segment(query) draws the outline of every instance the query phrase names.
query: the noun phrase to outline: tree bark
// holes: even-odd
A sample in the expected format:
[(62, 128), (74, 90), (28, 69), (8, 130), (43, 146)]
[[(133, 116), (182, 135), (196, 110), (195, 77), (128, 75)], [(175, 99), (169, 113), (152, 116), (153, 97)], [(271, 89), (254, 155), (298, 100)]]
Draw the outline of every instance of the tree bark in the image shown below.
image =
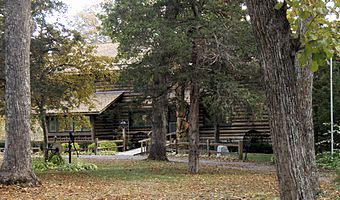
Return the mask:
[(220, 141), (220, 137), (219, 124), (220, 123), (216, 122), (214, 124), (214, 139), (216, 143), (219, 143)]
[(148, 158), (150, 160), (168, 161), (166, 153), (166, 140), (168, 117), (168, 94), (165, 89), (166, 83), (165, 77), (160, 74), (155, 74), (155, 86), (162, 86), (156, 91), (152, 101), (152, 109), (153, 107), (152, 116), (152, 128), (151, 143), (150, 152)]
[(192, 173), (198, 173), (199, 169), (199, 102), (200, 94), (199, 87), (194, 83), (192, 83), (190, 90), (190, 109), (189, 114), (190, 112), (189, 119), (189, 154), (188, 171)]
[(277, 2), (276, 0), (247, 0), (247, 5), (251, 19), (253, 29), (257, 42), (265, 78), (267, 101), (269, 109), (270, 123), (272, 138), (276, 159), (276, 163), (281, 199), (314, 199), (319, 190), (319, 186), (315, 163), (314, 137), (312, 115), (312, 74), (307, 67), (301, 68), (296, 61), (296, 53), (298, 50), (296, 42), (292, 37), (291, 32), (290, 25), (287, 19), (287, 6), (285, 5), (277, 11), (274, 7)]
[[(192, 40), (192, 45), (191, 60), (192, 64), (191, 69), (191, 75), (190, 79), (191, 83), (190, 88), (190, 97), (189, 120), (189, 133), (188, 137), (189, 141), (189, 152), (188, 171), (192, 173), (198, 173), (199, 169), (199, 104), (200, 98), (199, 81), (199, 69), (198, 69), (200, 65), (199, 60), (198, 44), (201, 39), (198, 34), (199, 30), (199, 26), (196, 25), (190, 28), (189, 34)], [(190, 1), (193, 16), (199, 23), (202, 11), (199, 9), (198, 2), (194, 1)]]
[(3, 164), (2, 163), (0, 174), (0, 183), (7, 184), (21, 184), (29, 186), (35, 186), (41, 184), (32, 170), (30, 142), (30, 112), (31, 108), (30, 91), (30, 74), (29, 69), (30, 65), (29, 61), (30, 49), (30, 34), (31, 4), (30, 0), (6, 0), (5, 30), (5, 62), (6, 84), (6, 145)]
[(184, 84), (180, 84), (177, 88), (175, 92), (176, 92), (176, 122), (176, 139), (179, 141), (187, 141), (187, 131), (186, 122), (187, 124), (186, 115), (186, 111), (185, 92), (185, 88)]
[(48, 155), (48, 131), (46, 119), (46, 111), (43, 107), (42, 105), (39, 109), (40, 117), (41, 126), (43, 130), (43, 147), (44, 157), (45, 161), (47, 161), (49, 156)]

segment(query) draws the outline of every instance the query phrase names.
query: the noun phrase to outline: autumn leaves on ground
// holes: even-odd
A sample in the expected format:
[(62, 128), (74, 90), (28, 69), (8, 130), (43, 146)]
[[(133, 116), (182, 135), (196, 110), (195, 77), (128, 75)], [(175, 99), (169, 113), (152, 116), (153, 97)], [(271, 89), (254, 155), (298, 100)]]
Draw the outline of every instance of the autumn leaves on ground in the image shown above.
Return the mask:
[[(84, 172), (63, 172), (49, 171), (36, 173), (42, 182), (42, 186), (34, 188), (25, 188), (17, 186), (0, 186), (0, 199), (106, 199), (273, 199), (278, 198), (277, 180), (274, 172), (266, 171), (268, 170), (231, 169), (222, 162), (220, 165), (203, 165), (199, 174), (195, 175), (187, 173), (186, 164), (178, 162), (163, 162), (143, 161), (100, 159), (89, 159), (85, 162), (94, 163), (99, 167), (96, 171)], [(340, 186), (333, 182), (334, 177), (332, 172), (322, 172), (321, 177), (323, 193), (319, 199), (336, 199), (340, 196), (339, 189)]]

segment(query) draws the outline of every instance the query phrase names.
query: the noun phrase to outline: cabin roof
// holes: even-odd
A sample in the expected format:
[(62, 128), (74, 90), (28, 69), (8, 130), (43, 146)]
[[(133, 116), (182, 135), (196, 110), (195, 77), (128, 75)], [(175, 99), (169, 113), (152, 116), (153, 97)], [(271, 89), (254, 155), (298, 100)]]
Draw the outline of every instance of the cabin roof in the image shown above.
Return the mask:
[[(107, 91), (103, 92), (97, 92), (93, 94), (90, 98), (91, 105), (87, 105), (82, 103), (79, 107), (68, 110), (67, 113), (86, 114), (100, 114), (104, 111), (118, 99), (124, 92), (125, 91)], [(50, 115), (63, 113), (63, 111), (59, 110), (49, 110), (48, 109), (47, 114), (51, 114)]]

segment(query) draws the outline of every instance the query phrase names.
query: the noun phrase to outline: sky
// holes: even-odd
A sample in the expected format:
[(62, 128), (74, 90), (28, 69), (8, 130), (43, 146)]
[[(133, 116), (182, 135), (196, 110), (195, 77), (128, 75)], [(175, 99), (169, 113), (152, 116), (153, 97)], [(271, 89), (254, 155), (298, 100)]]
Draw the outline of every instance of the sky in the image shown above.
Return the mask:
[(62, 24), (67, 26), (71, 24), (72, 21), (74, 16), (78, 13), (87, 8), (89, 8), (92, 6), (97, 5), (102, 2), (108, 0), (60, 0), (63, 2), (67, 5), (67, 12), (62, 14), (60, 13), (55, 13), (52, 16), (48, 17), (48, 21), (51, 23), (58, 22)]
[(90, 7), (90, 6), (98, 4), (102, 2), (104, 0), (62, 0), (68, 7), (67, 16), (70, 17), (74, 16), (76, 14), (86, 8)]

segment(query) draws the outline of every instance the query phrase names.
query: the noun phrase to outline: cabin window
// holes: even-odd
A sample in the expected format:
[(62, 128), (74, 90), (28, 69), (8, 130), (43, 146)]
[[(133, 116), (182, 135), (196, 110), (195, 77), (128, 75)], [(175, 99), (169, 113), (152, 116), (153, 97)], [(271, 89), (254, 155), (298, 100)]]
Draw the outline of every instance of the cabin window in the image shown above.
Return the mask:
[(66, 120), (65, 123), (64, 131), (67, 132), (73, 131), (73, 120), (72, 119), (70, 120)]
[(145, 112), (134, 112), (130, 114), (131, 118), (131, 126), (134, 127), (147, 127), (151, 126), (152, 122), (151, 124), (151, 118), (149, 113)]
[(176, 112), (176, 107), (174, 106), (169, 106), (168, 113), (169, 117), (168, 121), (169, 119), (169, 122), (176, 122), (177, 121)]
[(57, 132), (86, 132), (91, 131), (91, 127), (90, 118), (89, 116), (81, 116), (83, 117), (79, 117), (69, 118), (70, 117), (63, 118), (53, 117), (49, 117), (48, 126), (48, 130), (50, 133)]
[(49, 132), (53, 133), (51, 132), (57, 132), (57, 118), (55, 117), (49, 117), (48, 126), (49, 124), (48, 128)]
[(177, 127), (176, 122), (169, 122), (169, 128), (168, 126), (169, 130), (169, 134), (170, 133), (176, 132)]
[(88, 116), (82, 116), (84, 117), (75, 118), (73, 124), (74, 122), (74, 131), (79, 132), (86, 132), (91, 131), (91, 126), (90, 117)]

